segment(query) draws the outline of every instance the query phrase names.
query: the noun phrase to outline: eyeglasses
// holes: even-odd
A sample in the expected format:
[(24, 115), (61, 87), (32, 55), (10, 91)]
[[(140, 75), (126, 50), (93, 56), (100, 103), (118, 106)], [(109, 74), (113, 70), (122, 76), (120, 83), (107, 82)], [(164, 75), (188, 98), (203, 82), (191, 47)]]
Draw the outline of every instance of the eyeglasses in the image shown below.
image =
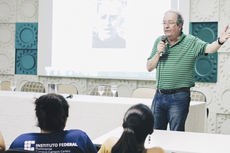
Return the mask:
[(171, 25), (170, 26), (175, 24), (177, 22), (171, 21), (167, 22), (163, 22), (162, 24), (163, 26), (167, 25)]

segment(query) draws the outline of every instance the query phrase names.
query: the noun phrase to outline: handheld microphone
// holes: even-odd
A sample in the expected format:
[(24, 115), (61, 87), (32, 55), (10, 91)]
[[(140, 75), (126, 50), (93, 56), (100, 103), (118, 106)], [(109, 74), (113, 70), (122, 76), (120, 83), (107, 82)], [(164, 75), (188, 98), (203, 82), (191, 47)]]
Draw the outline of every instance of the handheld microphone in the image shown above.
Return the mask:
[[(162, 40), (165, 44), (167, 37), (164, 35), (161, 36), (161, 42)], [(162, 56), (162, 53), (159, 55)]]
[(66, 97), (66, 99), (70, 98), (71, 100), (73, 97), (73, 95), (71, 93), (70, 95)]

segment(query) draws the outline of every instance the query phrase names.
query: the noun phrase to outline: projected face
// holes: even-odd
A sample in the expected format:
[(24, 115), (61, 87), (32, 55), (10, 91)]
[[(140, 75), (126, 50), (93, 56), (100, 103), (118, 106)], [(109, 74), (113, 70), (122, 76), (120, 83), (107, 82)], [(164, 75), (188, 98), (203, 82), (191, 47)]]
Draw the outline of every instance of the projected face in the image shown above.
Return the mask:
[(100, 24), (101, 23), (99, 27), (98, 28), (98, 35), (101, 40), (104, 41), (107, 39), (111, 39), (117, 35), (117, 28), (119, 25), (119, 19), (118, 15), (114, 14), (100, 14), (99, 16), (100, 20)]
[(123, 11), (123, 7), (121, 2), (118, 0), (111, 0), (109, 1), (99, 1), (101, 2), (97, 4), (97, 11), (95, 23), (95, 34), (93, 38), (93, 47), (98, 48), (124, 48), (125, 46), (125, 41), (121, 35), (123, 27), (123, 23), (124, 19), (122, 15)]
[(109, 2), (102, 3), (99, 8), (97, 19), (97, 26), (98, 34), (99, 38), (103, 41), (110, 39), (111, 39), (116, 36), (118, 31), (117, 30), (121, 23), (122, 17), (121, 18), (121, 13), (122, 9), (121, 8), (121, 4), (118, 2), (109, 1)]

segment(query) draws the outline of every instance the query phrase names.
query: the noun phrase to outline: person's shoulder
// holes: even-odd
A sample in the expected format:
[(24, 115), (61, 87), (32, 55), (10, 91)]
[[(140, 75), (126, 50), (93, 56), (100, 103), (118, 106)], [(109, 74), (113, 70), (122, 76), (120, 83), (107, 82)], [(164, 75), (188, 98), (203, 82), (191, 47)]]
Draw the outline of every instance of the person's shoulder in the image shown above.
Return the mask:
[(39, 134), (40, 133), (24, 133), (26, 134), (22, 134), (15, 138), (13, 142), (11, 143), (10, 147), (11, 149), (15, 147), (15, 145), (18, 146), (19, 144), (19, 146), (26, 141), (31, 141), (36, 140)]
[(22, 134), (15, 138), (17, 139), (13, 140), (18, 142), (19, 141), (33, 140), (36, 139), (41, 136), (42, 136), (42, 133), (25, 133), (23, 134)]
[(90, 140), (90, 139), (86, 132), (83, 131), (78, 129), (73, 129), (65, 131), (66, 132), (66, 136), (69, 138), (73, 138), (79, 141), (84, 141), (82, 140), (86, 141)]
[(109, 137), (101, 146), (99, 151), (97, 152), (100, 153), (111, 153), (111, 151), (113, 147), (117, 142), (119, 138), (115, 137), (111, 136), (113, 137)]
[(185, 42), (195, 43), (199, 42), (200, 43), (204, 43), (202, 44), (208, 43), (204, 41), (198, 37), (191, 34), (187, 34), (189, 35), (185, 35)]
[(167, 153), (160, 147), (155, 147), (147, 149), (147, 152), (145, 153)]
[(108, 147), (111, 148), (116, 144), (119, 139), (119, 138), (112, 136), (110, 137), (105, 141)]
[(78, 135), (87, 136), (87, 135), (84, 131), (77, 129), (73, 129), (65, 131), (67, 134), (74, 135)]
[(184, 36), (186, 39), (193, 40), (199, 38), (191, 34), (184, 34)]
[(28, 137), (37, 136), (41, 134), (42, 133), (25, 133), (20, 135), (16, 138), (21, 138)]

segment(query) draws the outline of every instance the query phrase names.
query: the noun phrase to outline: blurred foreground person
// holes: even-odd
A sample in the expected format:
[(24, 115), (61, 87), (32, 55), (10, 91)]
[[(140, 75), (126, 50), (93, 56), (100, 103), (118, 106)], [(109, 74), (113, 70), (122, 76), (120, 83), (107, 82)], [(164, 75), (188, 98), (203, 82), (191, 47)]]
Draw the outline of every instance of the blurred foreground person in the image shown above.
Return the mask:
[(69, 104), (63, 96), (56, 94), (46, 94), (48, 95), (43, 95), (37, 99), (36, 98), (35, 104), (35, 108), (36, 116), (38, 120), (38, 126), (41, 130), (41, 133), (31, 133), (23, 134), (16, 138), (11, 145), (9, 149), (18, 149), (34, 151), (42, 153), (53, 152), (80, 153), (84, 152), (85, 153), (96, 153), (97, 151), (95, 147), (90, 139), (85, 132), (76, 129), (64, 131), (68, 116), (69, 112)]
[(122, 125), (124, 129), (124, 130), (120, 138), (112, 137), (108, 138), (102, 145), (98, 153), (165, 153), (163, 149), (159, 147), (150, 148), (145, 150), (144, 143), (147, 136), (148, 135), (153, 133), (154, 119), (151, 111), (149, 107), (143, 104), (137, 104), (128, 109), (124, 116)]

